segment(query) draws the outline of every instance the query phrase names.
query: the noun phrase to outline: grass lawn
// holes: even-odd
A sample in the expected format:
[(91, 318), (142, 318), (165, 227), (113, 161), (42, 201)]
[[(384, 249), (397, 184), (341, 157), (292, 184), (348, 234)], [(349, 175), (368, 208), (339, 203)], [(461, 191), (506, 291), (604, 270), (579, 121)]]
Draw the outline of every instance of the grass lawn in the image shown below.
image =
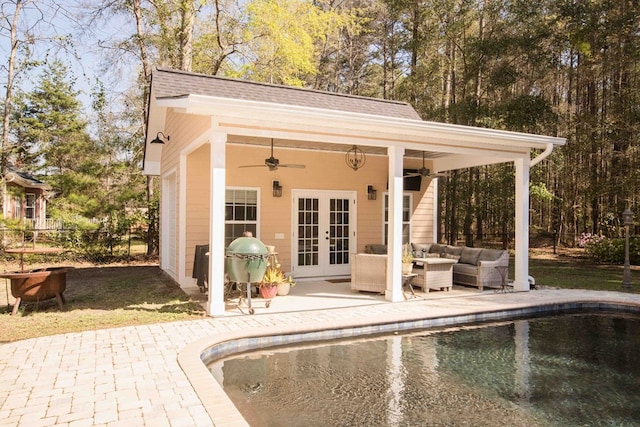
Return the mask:
[[(201, 306), (182, 292), (180, 288), (155, 265), (127, 265), (102, 266), (79, 265), (67, 274), (67, 288), (64, 294), (67, 304), (64, 311), (59, 311), (55, 298), (37, 304), (31, 303), (22, 304), (17, 316), (10, 316), (10, 306), (14, 302), (8, 281), (0, 278), (0, 315), (3, 321), (0, 330), (0, 343), (56, 334), (125, 326), (149, 324), (179, 320), (200, 319), (207, 316)], [(529, 272), (536, 280), (536, 284), (542, 286), (578, 289), (621, 291), (623, 266), (595, 265), (582, 257), (580, 253), (565, 253), (557, 255), (532, 250)], [(629, 292), (640, 292), (640, 267), (632, 266), (632, 276), (634, 287)], [(2, 271), (12, 271), (17, 269), (15, 265), (0, 265)], [(514, 266), (511, 261), (509, 277), (513, 278)], [(7, 285), (3, 290), (2, 281)], [(38, 266), (28, 265), (32, 269)]]
[[(529, 274), (535, 278), (537, 285), (573, 289), (601, 290), (610, 291), (622, 291), (623, 266), (617, 265), (598, 265), (581, 256), (581, 252), (565, 252), (555, 256), (548, 253), (533, 250), (529, 261)], [(632, 283), (636, 284), (631, 289), (624, 292), (640, 292), (640, 267), (632, 265), (631, 270)], [(513, 262), (510, 262), (510, 277), (513, 277), (514, 269)]]
[[(125, 266), (78, 266), (67, 274), (67, 287), (64, 293), (67, 302), (64, 312), (59, 310), (55, 299), (34, 303), (22, 303), (17, 315), (11, 317), (9, 306), (15, 301), (11, 294), (9, 281), (2, 285), (5, 279), (0, 279), (0, 315), (2, 319), (2, 326), (0, 330), (0, 343), (36, 337), (65, 333), (133, 325), (139, 325), (190, 319), (199, 319), (205, 317), (205, 312), (197, 302), (192, 300), (182, 292), (175, 282), (162, 273), (158, 267), (153, 265), (129, 265)], [(6, 271), (13, 271), (7, 268), (2, 269)]]

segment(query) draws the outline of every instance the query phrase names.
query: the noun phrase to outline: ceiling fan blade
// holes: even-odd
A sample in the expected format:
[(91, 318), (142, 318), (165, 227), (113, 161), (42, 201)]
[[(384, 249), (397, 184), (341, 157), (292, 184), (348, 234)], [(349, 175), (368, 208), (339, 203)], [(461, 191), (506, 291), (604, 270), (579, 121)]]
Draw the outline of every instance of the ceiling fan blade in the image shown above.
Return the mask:
[(241, 168), (245, 168), (260, 167), (264, 167), (268, 165), (262, 164), (258, 165), (242, 165), (238, 167)]
[(420, 176), (422, 175), (419, 173), (411, 173), (409, 174), (403, 175), (403, 178), (413, 177)]
[(297, 168), (306, 168), (306, 166), (301, 164), (281, 164), (278, 166), (282, 167)]

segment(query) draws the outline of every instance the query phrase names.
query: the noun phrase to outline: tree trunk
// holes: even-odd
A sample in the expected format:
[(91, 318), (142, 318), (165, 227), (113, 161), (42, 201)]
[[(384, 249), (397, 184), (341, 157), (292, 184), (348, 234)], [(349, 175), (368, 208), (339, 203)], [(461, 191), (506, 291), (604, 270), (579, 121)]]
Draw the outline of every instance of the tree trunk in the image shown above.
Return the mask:
[(5, 219), (6, 217), (4, 202), (4, 197), (6, 193), (6, 183), (5, 178), (8, 159), (10, 149), (8, 136), (9, 132), (13, 82), (15, 75), (15, 68), (16, 56), (18, 48), (17, 29), (19, 16), (23, 5), (22, 0), (16, 0), (14, 13), (12, 23), (10, 29), (10, 52), (7, 67), (7, 80), (5, 94), (3, 113), (3, 127), (0, 144), (0, 211)]

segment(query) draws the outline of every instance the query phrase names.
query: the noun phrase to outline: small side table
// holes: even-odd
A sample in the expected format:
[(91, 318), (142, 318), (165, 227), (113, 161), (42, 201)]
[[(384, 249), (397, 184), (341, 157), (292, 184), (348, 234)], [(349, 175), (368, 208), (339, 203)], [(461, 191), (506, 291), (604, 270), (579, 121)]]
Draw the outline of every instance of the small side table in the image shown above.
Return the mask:
[(513, 290), (509, 288), (508, 283), (508, 266), (495, 266), (497, 267), (493, 267), (499, 272), (501, 279), (501, 286), (500, 288), (495, 291), (497, 292), (504, 292), (511, 291)]
[(412, 282), (415, 277), (417, 277), (417, 274), (413, 273), (409, 273), (411, 274), (402, 274), (402, 283), (403, 295), (405, 300), (410, 299), (408, 298), (406, 293), (407, 287), (411, 293), (411, 298), (417, 298), (418, 296), (416, 295), (412, 286)]

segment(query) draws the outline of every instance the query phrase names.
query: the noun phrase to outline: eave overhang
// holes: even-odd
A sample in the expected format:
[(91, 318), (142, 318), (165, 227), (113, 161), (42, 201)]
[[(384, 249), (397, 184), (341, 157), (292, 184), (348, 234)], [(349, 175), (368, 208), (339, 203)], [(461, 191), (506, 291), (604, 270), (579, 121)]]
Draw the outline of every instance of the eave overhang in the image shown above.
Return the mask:
[[(173, 97), (151, 99), (149, 123), (145, 156), (145, 173), (159, 174), (159, 164), (162, 147), (149, 144), (158, 131), (164, 131), (164, 117), (169, 108), (179, 113), (210, 116), (217, 130), (232, 135), (288, 139), (303, 141), (378, 147), (403, 147), (407, 150), (415, 150), (441, 153), (447, 155), (434, 160), (434, 169), (440, 171), (483, 164), (497, 163), (530, 156), (531, 150), (545, 150), (551, 147), (564, 145), (566, 141), (562, 138), (417, 120), (264, 102), (198, 95), (186, 95)], [(464, 156), (465, 162), (459, 162)]]

